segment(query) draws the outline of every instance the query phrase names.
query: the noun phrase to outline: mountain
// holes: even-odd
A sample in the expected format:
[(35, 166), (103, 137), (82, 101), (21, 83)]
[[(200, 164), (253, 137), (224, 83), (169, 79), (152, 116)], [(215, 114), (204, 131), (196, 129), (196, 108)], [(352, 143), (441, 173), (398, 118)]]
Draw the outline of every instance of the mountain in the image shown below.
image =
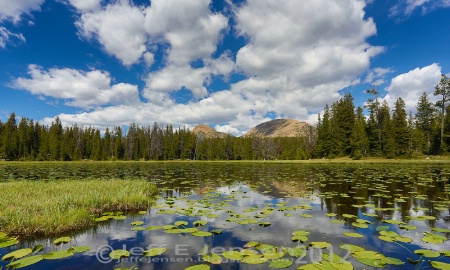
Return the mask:
[(306, 136), (308, 124), (294, 119), (276, 119), (266, 122), (262, 123), (253, 128), (242, 136), (245, 137), (252, 137), (250, 136), (257, 137), (302, 137)]
[(197, 125), (193, 130), (193, 132), (197, 135), (199, 135), (199, 133), (205, 137), (210, 138), (223, 138), (227, 136), (228, 136), (228, 134), (221, 132), (219, 132), (207, 125), (201, 124), (199, 125)]

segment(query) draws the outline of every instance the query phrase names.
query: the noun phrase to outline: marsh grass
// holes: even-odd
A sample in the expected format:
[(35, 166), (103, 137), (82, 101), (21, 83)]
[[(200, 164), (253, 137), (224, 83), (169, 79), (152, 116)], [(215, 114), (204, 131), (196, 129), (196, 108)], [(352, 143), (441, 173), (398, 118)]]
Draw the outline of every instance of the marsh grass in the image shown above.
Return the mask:
[(16, 181), (0, 183), (0, 230), (11, 235), (23, 235), (27, 236), (50, 235), (78, 230), (89, 226), (95, 223), (93, 219), (105, 211), (119, 211), (146, 210), (154, 199), (157, 187), (145, 180), (73, 180), (67, 181), (59, 180), (57, 181)]

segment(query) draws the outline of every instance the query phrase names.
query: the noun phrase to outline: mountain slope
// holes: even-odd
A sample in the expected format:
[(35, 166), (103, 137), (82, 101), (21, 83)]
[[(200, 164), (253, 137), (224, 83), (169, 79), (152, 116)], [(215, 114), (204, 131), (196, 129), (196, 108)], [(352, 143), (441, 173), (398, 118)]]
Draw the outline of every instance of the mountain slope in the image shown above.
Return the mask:
[(292, 119), (277, 119), (262, 123), (253, 128), (242, 136), (245, 137), (252, 137), (250, 136), (257, 137), (302, 137), (306, 136), (307, 130), (309, 124)]
[(203, 136), (209, 138), (223, 138), (227, 136), (228, 134), (221, 132), (219, 132), (207, 125), (201, 124), (199, 125), (197, 125), (193, 130), (193, 132), (197, 135), (201, 134)]

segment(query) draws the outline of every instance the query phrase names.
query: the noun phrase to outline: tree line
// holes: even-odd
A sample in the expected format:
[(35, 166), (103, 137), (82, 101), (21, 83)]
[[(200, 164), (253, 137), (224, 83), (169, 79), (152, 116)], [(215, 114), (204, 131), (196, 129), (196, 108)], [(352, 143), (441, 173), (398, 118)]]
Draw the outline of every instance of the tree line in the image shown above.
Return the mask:
[[(274, 159), (287, 160), (349, 156), (355, 159), (371, 156), (392, 158), (401, 156), (411, 157), (417, 154), (440, 154), (450, 151), (450, 108), (450, 79), (443, 75), (440, 82), (436, 85), (434, 95), (440, 97), (437, 103), (431, 103), (428, 94), (424, 92), (417, 102), (417, 111), (414, 115), (405, 111), (405, 103), (402, 98), (397, 98), (392, 111), (385, 99), (382, 103), (378, 92), (375, 88), (366, 91), (370, 96), (366, 103), (365, 108), (359, 107), (355, 108), (351, 94), (347, 94), (329, 106), (325, 106), (323, 115), (319, 117), (317, 126), (308, 126), (304, 137), (263, 138), (259, 137), (236, 137), (229, 135), (222, 137), (210, 138), (201, 133), (196, 134), (188, 128), (182, 127), (175, 129), (170, 125), (160, 125), (156, 123), (145, 127), (131, 123), (125, 131), (120, 125), (111, 129), (107, 128), (103, 134), (95, 127), (81, 127), (76, 124), (65, 128), (57, 116), (49, 127), (24, 117), (17, 123), (16, 115), (12, 112), (6, 123), (0, 122), (0, 159), (9, 160), (49, 161), (58, 160), (179, 160), (270, 160)], [(368, 114), (364, 115), (364, 108)]]
[(201, 133), (196, 134), (188, 128), (182, 127), (175, 129), (170, 125), (160, 125), (155, 123), (146, 127), (131, 123), (125, 131), (121, 126), (117, 126), (112, 129), (107, 128), (102, 135), (100, 130), (93, 127), (82, 127), (75, 125), (65, 128), (57, 116), (50, 126), (46, 126), (32, 120), (22, 117), (18, 124), (14, 112), (5, 123), (0, 122), (0, 159), (9, 160), (37, 161), (104, 160), (231, 160), (305, 159), (312, 157), (316, 137), (313, 133), (315, 129), (311, 128), (309, 139), (301, 137), (293, 138), (284, 138), (236, 137), (229, 135), (223, 138), (209, 138)]
[(366, 103), (365, 107), (369, 116), (364, 116), (362, 107), (355, 108), (351, 94), (347, 94), (329, 106), (325, 106), (323, 116), (319, 116), (317, 128), (318, 137), (314, 153), (316, 157), (330, 158), (344, 156), (349, 156), (355, 159), (359, 159), (366, 156), (391, 158), (398, 157), (411, 157), (417, 154), (442, 154), (450, 151), (450, 107), (448, 103), (450, 99), (450, 79), (442, 75), (440, 82), (436, 85), (434, 95), (440, 98), (438, 102), (432, 103), (428, 94), (424, 92), (419, 99), (416, 106), (417, 112), (413, 115), (410, 111), (407, 115), (404, 100), (400, 97), (395, 101), (394, 108), (391, 110), (386, 100), (381, 101), (378, 90), (374, 88), (366, 91), (370, 96)]

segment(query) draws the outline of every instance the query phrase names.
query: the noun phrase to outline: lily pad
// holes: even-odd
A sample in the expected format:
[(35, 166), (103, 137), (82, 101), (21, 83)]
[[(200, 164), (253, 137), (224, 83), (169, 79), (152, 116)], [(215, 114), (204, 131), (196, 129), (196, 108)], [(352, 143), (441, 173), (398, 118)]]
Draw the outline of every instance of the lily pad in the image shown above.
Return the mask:
[(293, 263), (293, 261), (288, 259), (278, 259), (276, 260), (272, 260), (270, 264), (269, 263), (269, 268), (274, 269), (279, 269), (286, 268), (290, 267)]
[(42, 255), (34, 255), (36, 256), (32, 256), (21, 259), (13, 262), (8, 265), (7, 264), (7, 268), (18, 269), (35, 264), (40, 261), (44, 259)]
[(238, 261), (242, 259), (243, 257), (241, 253), (237, 251), (225, 251), (227, 252), (223, 252), (222, 255), (226, 258), (231, 260), (235, 260)]
[(64, 243), (64, 244), (70, 242), (71, 240), (71, 238), (69, 237), (62, 237), (55, 239), (53, 242), (53, 244), (58, 245), (60, 245)]
[(215, 254), (205, 254), (204, 256), (203, 254), (203, 259), (207, 262), (211, 263), (212, 264), (221, 264), (222, 260), (222, 259), (219, 255)]
[(191, 266), (184, 269), (185, 270), (210, 270), (210, 266), (205, 264), (201, 264), (199, 265)]
[(143, 255), (147, 257), (158, 256), (166, 252), (167, 250), (167, 248), (153, 248), (148, 250), (147, 250), (143, 252)]
[(130, 252), (126, 250), (115, 250), (113, 251), (109, 254), (110, 258), (117, 260), (121, 258), (128, 257), (130, 256)]
[(2, 261), (9, 261), (15, 259), (13, 260), (19, 259), (28, 255), (32, 253), (32, 249), (28, 248), (23, 248), (25, 249), (20, 249), (7, 254), (2, 257)]
[(48, 253), (43, 255), (44, 259), (49, 260), (54, 260), (61, 259), (73, 256), (73, 252), (69, 250), (62, 250), (60, 251), (56, 251)]
[(202, 237), (208, 237), (214, 235), (211, 232), (199, 231), (192, 233), (193, 236)]
[(436, 258), (440, 256), (440, 253), (435, 251), (422, 249), (417, 249), (419, 250), (415, 250), (414, 253), (428, 258)]
[(344, 232), (344, 235), (349, 237), (356, 238), (364, 238), (364, 235), (358, 233), (352, 232)]

